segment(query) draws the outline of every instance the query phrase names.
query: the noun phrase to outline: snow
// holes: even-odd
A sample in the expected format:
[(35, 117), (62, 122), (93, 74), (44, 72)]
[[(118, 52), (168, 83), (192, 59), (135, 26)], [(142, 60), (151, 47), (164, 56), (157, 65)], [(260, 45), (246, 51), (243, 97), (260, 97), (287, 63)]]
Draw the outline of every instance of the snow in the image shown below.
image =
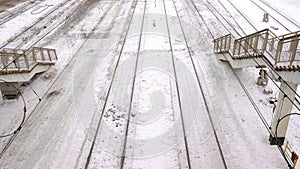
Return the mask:
[[(228, 168), (285, 168), (287, 165), (276, 146), (270, 146), (268, 140), (269, 134), (259, 118), (236, 77), (240, 79), (269, 124), (271, 123), (273, 106), (267, 102), (272, 97), (278, 97), (279, 90), (270, 80), (266, 88), (273, 89), (273, 94), (267, 95), (263, 93), (264, 88), (256, 85), (259, 69), (249, 68), (232, 70), (227, 62), (221, 62), (217, 55), (213, 53), (212, 39), (203, 22), (195, 12), (189, 0), (165, 0), (166, 12), (163, 1), (150, 0), (146, 1), (138, 1), (130, 26), (128, 20), (134, 7), (134, 2), (127, 0), (122, 1), (107, 1), (91, 2), (35, 45), (55, 49), (59, 58), (56, 64), (44, 73), (35, 77), (29, 85), (21, 86), (20, 90), (25, 99), (27, 111), (26, 123), (15, 137), (0, 138), (0, 147), (2, 151), (6, 144), (13, 139), (9, 146), (0, 156), (0, 168), (84, 168), (90, 154), (89, 168), (120, 168), (123, 154), (125, 155), (124, 168), (189, 168), (187, 153), (192, 168), (225, 168), (215, 137), (217, 135)], [(0, 31), (3, 36), (0, 44), (3, 44), (33, 23), (62, 2), (58, 0), (44, 0), (37, 7), (27, 11), (8, 22), (0, 26)], [(23, 102), (20, 98), (16, 100), (0, 100), (0, 135), (12, 132), (20, 122), (22, 117)], [(263, 12), (249, 1), (232, 1), (259, 30), (273, 26), (280, 28), (272, 31), (280, 35), (288, 32), (272, 19), (267, 23), (262, 22)], [(200, 1), (196, 4), (215, 37), (229, 34)], [(287, 137), (294, 151), (300, 153), (299, 116), (291, 117)], [(296, 0), (286, 2), (267, 0), (299, 24), (297, 9), (300, 5)], [(221, 0), (247, 34), (255, 32), (237, 13), (227, 0)], [(225, 9), (216, 1), (211, 1), (215, 8), (229, 17)], [(146, 13), (143, 28), (141, 29), (144, 9)], [(128, 120), (128, 136), (125, 135)], [(174, 68), (172, 64), (172, 53), (174, 57)], [(136, 58), (140, 57), (135, 68)], [(210, 113), (214, 127), (210, 122)], [(180, 21), (184, 30), (181, 32)], [(180, 14), (177, 18), (176, 8)], [(200, 84), (204, 92), (202, 96)], [(170, 28), (168, 33), (167, 24)], [(126, 38), (127, 27), (129, 28)], [(167, 23), (165, 16), (167, 12)], [(187, 40), (186, 45), (184, 34)]]

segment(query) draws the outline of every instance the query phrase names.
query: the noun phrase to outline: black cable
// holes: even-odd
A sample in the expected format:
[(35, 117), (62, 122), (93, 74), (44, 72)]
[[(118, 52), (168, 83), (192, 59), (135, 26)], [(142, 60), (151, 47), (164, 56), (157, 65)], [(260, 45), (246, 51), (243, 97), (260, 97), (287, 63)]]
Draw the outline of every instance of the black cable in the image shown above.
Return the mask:
[[(43, 100), (41, 98), (37, 93), (32, 87), (30, 83), (28, 84), (30, 88), (37, 97), (38, 97), (39, 101)], [(24, 80), (27, 81), (27, 79), (23, 76), (25, 75), (21, 74)]]
[(1, 79), (0, 80), (1, 81), (11, 86), (16, 90), (18, 91), (18, 95), (20, 96), (22, 100), (24, 105), (23, 106), (23, 115), (22, 120), (16, 129), (11, 132), (7, 134), (0, 135), (0, 138), (3, 138), (11, 136), (15, 134), (19, 131), (20, 131), (25, 121), (26, 117), (27, 108), (26, 107), (26, 103), (24, 98), (22, 94), (20, 93), (22, 92), (19, 92), (17, 87), (11, 83)]

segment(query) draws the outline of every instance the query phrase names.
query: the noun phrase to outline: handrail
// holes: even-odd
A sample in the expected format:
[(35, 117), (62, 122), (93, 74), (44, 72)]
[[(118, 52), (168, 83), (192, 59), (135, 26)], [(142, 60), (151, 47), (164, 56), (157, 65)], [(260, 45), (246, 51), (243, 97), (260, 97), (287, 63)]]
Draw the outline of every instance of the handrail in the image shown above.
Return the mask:
[(217, 40), (225, 38), (229, 36), (233, 36), (231, 34), (227, 34), (227, 35), (222, 36), (216, 39), (213, 40), (216, 41), (217, 41)]
[[(289, 36), (292, 35), (290, 36), (299, 35), (300, 31), (294, 31), (296, 32), (292, 32), (284, 35), (279, 36), (280, 39), (283, 39), (287, 36)], [(290, 37), (286, 37), (288, 38)]]

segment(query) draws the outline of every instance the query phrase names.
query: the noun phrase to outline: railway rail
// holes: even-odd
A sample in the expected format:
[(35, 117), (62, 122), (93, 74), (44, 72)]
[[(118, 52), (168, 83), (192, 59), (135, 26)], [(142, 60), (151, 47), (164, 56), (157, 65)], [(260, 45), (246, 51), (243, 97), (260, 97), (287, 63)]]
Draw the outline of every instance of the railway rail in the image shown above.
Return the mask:
[(0, 14), (0, 25), (2, 25), (14, 18), (18, 16), (26, 11), (30, 10), (31, 9), (41, 3), (42, 1), (35, 2), (37, 1), (35, 1), (31, 2), (33, 1), (29, 1), (22, 4), (22, 5), (17, 7), (10, 11), (6, 10), (6, 11)]
[(258, 0), (267, 6), (278, 14), (280, 15), (291, 23), (299, 29), (300, 28), (300, 24), (295, 21), (282, 13), (282, 12), (277, 9), (264, 0)]
[[(127, 36), (128, 36), (130, 25), (132, 21), (133, 16), (136, 9), (136, 4), (137, 6), (138, 1), (133, 1), (132, 10), (127, 17), (126, 28), (121, 34), (121, 37), (125, 37), (124, 38), (120, 40), (122, 42), (118, 44), (122, 46), (121, 47), (117, 60), (117, 62), (114, 68), (113, 67), (113, 72), (112, 76), (105, 99), (104, 103), (97, 125), (94, 137), (93, 138), (92, 143), (89, 149), (89, 153), (87, 158), (86, 160), (85, 167), (86, 169), (89, 167), (91, 159), (95, 145), (97, 141), (96, 140), (98, 136), (101, 125), (103, 121), (104, 112), (106, 109), (108, 102), (108, 98), (111, 93), (114, 80), (115, 80), (117, 69), (119, 65), (121, 57), (125, 44)], [(120, 164), (122, 166), (124, 163), (124, 158), (122, 158), (122, 160)], [(116, 49), (120, 48), (119, 47), (118, 45)], [(125, 142), (124, 146), (126, 144)]]
[[(198, 86), (201, 92), (201, 95), (203, 99), (205, 106), (206, 112), (209, 118), (209, 121), (212, 127), (213, 135), (215, 139), (221, 158), (221, 159), (223, 163), (223, 167), (227, 169), (227, 165), (224, 153), (223, 152), (219, 139), (218, 135), (216, 131), (216, 126), (213, 121), (212, 119), (213, 119), (209, 108), (207, 99), (205, 94), (204, 89), (200, 81), (200, 78), (198, 73), (197, 72), (195, 62), (192, 56), (192, 52), (187, 39), (185, 30), (184, 29), (182, 25), (182, 21), (181, 21), (179, 13), (174, 0), (172, 0), (173, 4), (175, 8), (177, 17), (179, 20), (179, 22), (184, 39), (184, 42), (188, 51), (189, 58), (191, 61), (195, 75), (196, 75)], [(196, 17), (198, 15), (199, 17), (203, 19), (203, 17), (200, 12), (194, 0), (185, 0), (185, 2), (189, 7), (190, 5)], [(199, 20), (197, 20), (197, 21), (200, 27), (201, 25), (201, 24)], [(204, 24), (206, 25), (205, 21)]]
[[(163, 4), (164, 8), (166, 22), (167, 24), (168, 36), (170, 48), (172, 60), (172, 65), (175, 79), (177, 95), (178, 100), (179, 104), (181, 121), (183, 131), (184, 143), (186, 151), (187, 160), (188, 164), (188, 167), (191, 168), (191, 162), (189, 150), (188, 140), (187, 135), (187, 131), (185, 123), (184, 116), (182, 108), (183, 106), (181, 100), (181, 93), (179, 89), (179, 85), (177, 71), (178, 71), (175, 63), (175, 59), (176, 59), (173, 51), (173, 47), (171, 39), (170, 29), (169, 24), (165, 0), (163, 0)], [(182, 29), (182, 25), (181, 25), (180, 21), (179, 21), (182, 33), (183, 33), (186, 44), (187, 44), (186, 38), (184, 33)], [(172, 1), (176, 11), (177, 17), (179, 20), (178, 12), (175, 5), (173, 0)], [(188, 46), (186, 46), (189, 51), (189, 55), (190, 54), (190, 50)], [(195, 72), (196, 74), (196, 70), (194, 68)], [(194, 67), (194, 64), (193, 65)]]
[[(279, 21), (279, 19), (278, 19), (274, 16), (273, 15), (275, 14), (271, 14), (270, 11), (268, 11), (262, 7), (258, 3), (253, 1), (254, 0), (250, 0), (254, 5), (260, 9), (265, 13), (269, 13), (267, 14), (273, 19), (286, 30), (289, 32), (292, 32), (286, 25)], [(280, 13), (279, 17), (282, 16)], [(277, 10), (276, 13), (278, 13)], [(268, 4), (267, 6), (269, 7)], [(286, 17), (285, 19), (287, 20)]]
[[(246, 22), (247, 23), (248, 23), (251, 28), (255, 31), (259, 31), (258, 30), (254, 24), (254, 23), (250, 21), (250, 20), (241, 10), (236, 7), (237, 6), (233, 4), (231, 0), (225, 0), (238, 12), (237, 14), (242, 16), (242, 17)], [(224, 6), (224, 5), (222, 2), (223, 6)], [(218, 1), (221, 2), (220, 0)]]
[(145, 0), (144, 4), (144, 8), (143, 13), (141, 27), (139, 35), (139, 40), (138, 44), (137, 55), (134, 68), (134, 76), (133, 78), (131, 90), (129, 107), (128, 112), (126, 125), (124, 141), (123, 146), (121, 160), (120, 164), (120, 168), (123, 169), (124, 167), (125, 160), (126, 156), (127, 143), (128, 139), (129, 129), (130, 120), (132, 111), (133, 103), (134, 92), (136, 80), (137, 74), (137, 70), (139, 62), (140, 57), (141, 47), (143, 32), (144, 24), (145, 20), (145, 16), (147, 7), (147, 0)]

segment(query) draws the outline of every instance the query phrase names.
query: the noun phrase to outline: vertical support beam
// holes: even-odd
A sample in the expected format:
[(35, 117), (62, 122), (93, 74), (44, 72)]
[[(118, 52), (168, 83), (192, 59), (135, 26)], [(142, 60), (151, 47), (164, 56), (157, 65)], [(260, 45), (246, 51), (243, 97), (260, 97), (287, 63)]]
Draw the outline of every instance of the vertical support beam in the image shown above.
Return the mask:
[(266, 34), (265, 32), (265, 37), (263, 39), (263, 43), (262, 48), (263, 54), (265, 50), (266, 52), (267, 45), (269, 38), (269, 32), (267, 32)]
[(220, 48), (220, 52), (224, 51), (223, 50), (223, 40), (225, 39), (221, 38), (220, 43), (221, 43)]
[(290, 50), (289, 48), (290, 52), (289, 50), (290, 54), (290, 66), (291, 66), (295, 59), (296, 54), (298, 45), (298, 41), (299, 41), (296, 36), (290, 43)]
[(240, 49), (242, 45), (242, 43), (239, 39), (238, 44), (238, 56), (240, 56)]
[(226, 51), (227, 51), (227, 35), (224, 39), (224, 43), (225, 43), (223, 52)]
[(253, 44), (254, 51), (258, 51), (258, 46), (259, 36), (255, 36), (254, 39), (254, 46)]
[(49, 49), (47, 49), (48, 58), (51, 63), (52, 63), (52, 60), (51, 55)]
[[(287, 83), (282, 82), (280, 87), (283, 92), (280, 92), (279, 95), (277, 105), (275, 111), (275, 113), (272, 120), (271, 127), (272, 134), (270, 135), (269, 140), (271, 145), (283, 145), (285, 138), (286, 133), (288, 126), (290, 117), (288, 116), (283, 119), (281, 118), (291, 113), (293, 105), (289, 99), (286, 97), (289, 97), (293, 102), (295, 98), (295, 93), (292, 91), (296, 91), (297, 89), (298, 84), (296, 84), (289, 82), (285, 82)], [(278, 120), (282, 119), (280, 122)]]
[(216, 52), (217, 42), (218, 41), (214, 40), (214, 52)]
[(43, 63), (45, 60), (44, 53), (42, 49), (35, 48), (38, 49), (39, 53), (40, 52)]
[(228, 35), (228, 45), (229, 43), (228, 48), (228, 53), (230, 51), (231, 47), (231, 35)]
[(281, 53), (282, 51), (283, 43), (280, 39), (278, 42), (278, 45), (276, 50), (275, 59), (274, 57), (275, 61), (275, 66), (280, 60)]
[(28, 70), (29, 70), (29, 66), (28, 59), (26, 54), (24, 54), (24, 58), (25, 66), (27, 69)]

